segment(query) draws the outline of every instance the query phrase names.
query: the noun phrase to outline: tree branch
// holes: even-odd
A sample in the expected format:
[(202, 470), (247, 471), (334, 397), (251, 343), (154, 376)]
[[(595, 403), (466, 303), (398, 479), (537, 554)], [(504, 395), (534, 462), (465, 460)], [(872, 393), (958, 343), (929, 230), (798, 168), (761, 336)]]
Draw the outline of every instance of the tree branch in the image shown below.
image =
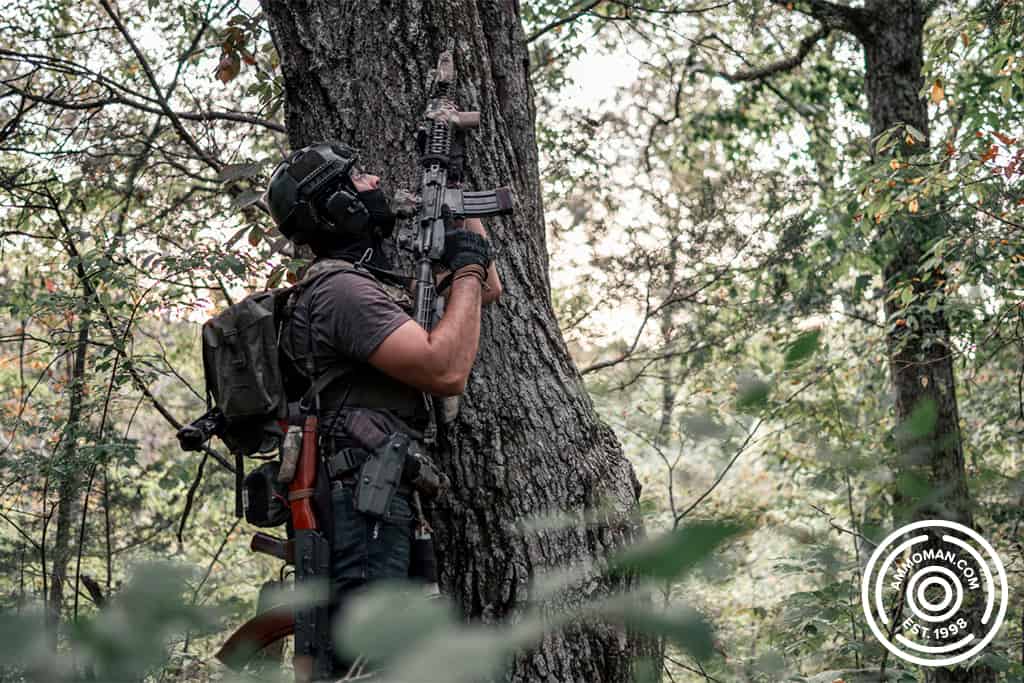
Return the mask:
[(205, 453), (198, 467), (196, 475), (187, 493), (185, 505), (181, 516), (177, 533), (178, 544), (183, 543), (183, 535), (194, 501), (195, 494), (198, 489), (203, 477), (208, 454)]
[(814, 377), (793, 392), (766, 414), (763, 414), (749, 431), (746, 437), (722, 470), (718, 474), (712, 484), (685, 509), (674, 518), (677, 523), (684, 518), (701, 503), (715, 490), (738, 459), (750, 445), (755, 435), (764, 423), (775, 416), (781, 408), (789, 403), (806, 389), (818, 381), (818, 377)]
[(213, 157), (204, 150), (184, 127), (180, 119), (170, 107), (166, 100), (162, 95), (162, 90), (148, 61), (120, 18), (107, 0), (100, 0), (100, 4), (111, 19), (129, 46), (136, 58), (156, 96), (157, 101), (162, 111), (170, 120), (173, 126), (185, 144), (202, 160), (215, 170), (219, 172), (223, 166), (221, 162)]
[[(146, 397), (157, 411), (177, 430), (183, 426), (152, 393), (142, 377), (123, 343), (119, 343), (114, 320), (92, 283), (82, 264), (82, 259), (74, 242), (69, 239), (58, 238), (75, 264), (76, 272), (88, 295), (94, 299), (103, 317), (103, 321), (114, 342), (112, 345), (114, 349), (124, 360), (125, 366), (138, 390)], [(49, 188), (43, 189), (66, 235), (72, 232), (56, 198), (50, 193)], [(232, 474), (236, 470), (225, 458), (204, 443), (202, 450)]]
[[(112, 105), (120, 105), (148, 113), (162, 115), (166, 113), (163, 108), (147, 104), (121, 96), (114, 95), (104, 98), (77, 102), (50, 97), (33, 93), (24, 88), (13, 85), (7, 80), (4, 85), (28, 101), (54, 106), (66, 110), (93, 110)], [(172, 111), (174, 116), (184, 120), (203, 122), (221, 120), (244, 123), (263, 127), (281, 133), (287, 132), (285, 127), (280, 123), (242, 112), (220, 111)]]
[(545, 34), (561, 26), (572, 22), (588, 12), (604, 0), (590, 0), (580, 7), (564, 17), (553, 21), (534, 32), (526, 38), (526, 43), (529, 44)]
[(106, 598), (99, 584), (94, 578), (87, 574), (81, 574), (81, 582), (86, 588), (94, 603), (98, 608), (102, 608), (106, 602)]
[(798, 67), (804, 60), (818, 42), (827, 37), (831, 29), (824, 24), (821, 28), (801, 40), (797, 52), (793, 55), (768, 65), (730, 73), (723, 71), (715, 72), (720, 76), (731, 82), (747, 82), (765, 79), (778, 73), (790, 71)]
[(652, 14), (657, 14), (671, 16), (700, 14), (723, 8), (733, 4), (736, 0), (727, 0), (714, 4), (701, 7), (688, 8), (678, 7), (661, 8), (653, 7), (646, 7), (621, 0), (608, 0), (614, 4), (629, 10), (634, 10), (641, 13)]
[(715, 33), (707, 37), (717, 41), (750, 67), (746, 71), (742, 71), (731, 74), (725, 71), (696, 67), (692, 71), (721, 77), (733, 83), (757, 80), (786, 104), (800, 115), (808, 119), (812, 118), (815, 112), (810, 106), (795, 102), (778, 89), (770, 80), (770, 76), (790, 70), (799, 66), (813, 48), (829, 31), (828, 27), (824, 27), (817, 32), (807, 37), (802, 41), (796, 55), (762, 67), (756, 67), (750, 66), (746, 56)]
[(771, 0), (772, 3), (799, 12), (815, 19), (829, 29), (839, 30), (852, 34), (862, 41), (870, 37), (869, 21), (872, 15), (868, 10), (839, 4), (825, 0)]

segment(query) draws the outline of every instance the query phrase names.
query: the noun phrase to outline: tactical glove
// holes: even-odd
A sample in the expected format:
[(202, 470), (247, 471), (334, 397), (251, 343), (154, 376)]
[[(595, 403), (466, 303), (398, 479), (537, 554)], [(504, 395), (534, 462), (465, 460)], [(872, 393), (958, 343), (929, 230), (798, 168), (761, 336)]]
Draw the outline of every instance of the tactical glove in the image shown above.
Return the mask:
[(468, 265), (480, 265), (486, 270), (491, 263), (491, 252), (489, 240), (482, 236), (467, 230), (450, 230), (446, 232), (444, 252), (441, 257), (441, 261), (450, 271), (454, 272)]

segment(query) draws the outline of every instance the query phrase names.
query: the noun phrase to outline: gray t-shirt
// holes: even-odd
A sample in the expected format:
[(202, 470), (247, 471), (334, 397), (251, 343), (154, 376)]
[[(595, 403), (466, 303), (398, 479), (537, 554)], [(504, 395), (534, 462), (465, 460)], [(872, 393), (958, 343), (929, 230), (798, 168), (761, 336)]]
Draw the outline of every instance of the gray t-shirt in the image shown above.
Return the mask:
[(282, 331), (281, 344), (300, 372), (306, 374), (305, 360), (310, 348), (310, 332), (316, 373), (320, 375), (341, 362), (358, 364), (361, 385), (374, 387), (375, 391), (408, 396), (413, 404), (421, 397), (416, 390), (389, 377), (366, 362), (384, 339), (411, 318), (379, 281), (365, 274), (342, 271), (325, 275), (301, 292), (289, 322)]

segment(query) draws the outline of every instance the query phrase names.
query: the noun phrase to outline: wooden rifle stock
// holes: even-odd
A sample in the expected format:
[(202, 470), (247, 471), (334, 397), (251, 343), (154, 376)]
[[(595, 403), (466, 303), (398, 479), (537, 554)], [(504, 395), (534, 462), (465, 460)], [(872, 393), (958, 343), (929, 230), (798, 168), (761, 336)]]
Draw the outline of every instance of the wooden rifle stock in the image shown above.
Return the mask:
[(263, 649), (278, 640), (294, 633), (295, 622), (293, 609), (289, 607), (277, 607), (254, 616), (232, 634), (215, 655), (218, 660), (231, 669), (239, 671)]
[[(304, 420), (302, 443), (295, 476), (289, 486), (289, 503), (295, 535), (294, 543), (295, 577), (296, 584), (329, 579), (329, 543), (320, 531), (312, 503), (318, 466), (317, 453), (318, 441), (317, 437), (318, 419), (316, 415), (307, 415)], [(296, 681), (301, 683), (328, 678), (331, 670), (331, 648), (326, 604), (311, 605), (294, 610), (294, 652), (293, 665)]]
[(317, 438), (318, 418), (313, 415), (307, 415), (304, 420), (302, 443), (299, 461), (295, 476), (289, 486), (289, 501), (292, 520), (295, 531), (309, 530), (316, 531), (318, 527), (312, 505), (312, 497), (316, 479), (317, 453)]

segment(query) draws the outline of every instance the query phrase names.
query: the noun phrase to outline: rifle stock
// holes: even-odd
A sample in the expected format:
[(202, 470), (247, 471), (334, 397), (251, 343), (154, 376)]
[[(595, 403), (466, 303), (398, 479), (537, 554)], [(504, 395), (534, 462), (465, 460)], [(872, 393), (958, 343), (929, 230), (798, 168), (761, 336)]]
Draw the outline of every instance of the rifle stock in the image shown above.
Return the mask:
[(289, 607), (275, 607), (248, 620), (228, 638), (214, 656), (225, 665), (235, 671), (241, 671), (259, 652), (279, 639), (288, 637), (294, 633), (295, 623), (293, 610)]
[[(295, 476), (289, 486), (289, 502), (295, 534), (294, 544), (295, 578), (297, 586), (305, 582), (329, 579), (329, 544), (318, 527), (312, 503), (317, 471), (317, 438), (318, 418), (314, 415), (307, 415), (304, 422), (302, 444)], [(304, 682), (329, 678), (332, 669), (330, 639), (326, 604), (315, 604), (294, 610), (294, 663), (295, 681)]]

